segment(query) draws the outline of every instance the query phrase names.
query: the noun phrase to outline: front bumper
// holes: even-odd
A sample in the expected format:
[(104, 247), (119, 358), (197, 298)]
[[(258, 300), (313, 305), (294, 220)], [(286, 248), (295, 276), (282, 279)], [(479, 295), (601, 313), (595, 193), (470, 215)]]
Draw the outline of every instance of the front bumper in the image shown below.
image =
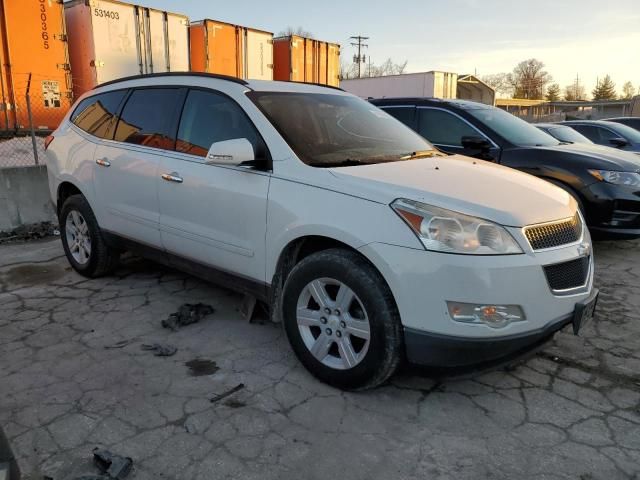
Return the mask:
[(580, 191), (586, 211), (587, 223), (591, 231), (596, 238), (625, 239), (640, 238), (640, 191), (635, 191), (627, 187), (609, 184), (604, 182), (596, 182)]
[[(379, 268), (394, 296), (405, 332), (406, 351), (410, 360), (417, 363), (442, 366), (479, 363), (514, 354), (546, 340), (571, 321), (576, 305), (590, 297), (593, 291), (593, 263), (590, 268), (586, 284), (582, 288), (562, 293), (551, 291), (543, 266), (571, 261), (585, 255), (584, 244), (591, 244), (587, 233), (582, 243), (534, 253), (530, 248), (520, 255), (496, 256), (454, 255), (377, 243), (366, 245), (359, 250)], [(462, 323), (451, 319), (446, 301), (476, 304), (519, 305), (525, 313), (526, 320), (512, 323), (502, 328), (492, 328), (483, 324)], [(521, 230), (509, 228), (510, 232), (521, 246), (527, 244)]]

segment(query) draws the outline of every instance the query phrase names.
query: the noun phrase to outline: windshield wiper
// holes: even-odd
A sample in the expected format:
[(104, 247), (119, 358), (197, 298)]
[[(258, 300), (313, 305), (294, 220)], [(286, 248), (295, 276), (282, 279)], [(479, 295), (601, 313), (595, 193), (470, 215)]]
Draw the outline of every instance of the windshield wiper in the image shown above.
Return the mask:
[(427, 158), (439, 156), (446, 156), (440, 152), (436, 150), (424, 150), (422, 151), (417, 151), (405, 154), (399, 158), (402, 160), (410, 160), (420, 158)]
[(350, 159), (347, 159), (334, 162), (316, 162), (310, 163), (311, 166), (325, 168), (339, 167), (354, 166), (371, 164), (371, 161), (362, 160)]

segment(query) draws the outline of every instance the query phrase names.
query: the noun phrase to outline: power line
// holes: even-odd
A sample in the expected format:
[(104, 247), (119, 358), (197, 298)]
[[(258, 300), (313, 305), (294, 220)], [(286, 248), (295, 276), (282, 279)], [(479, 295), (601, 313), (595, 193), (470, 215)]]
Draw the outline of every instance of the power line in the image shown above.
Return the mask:
[(357, 63), (358, 67), (358, 78), (362, 77), (361, 76), (361, 64), (366, 62), (366, 57), (361, 54), (361, 48), (367, 48), (368, 44), (363, 43), (364, 40), (367, 40), (371, 37), (366, 37), (360, 35), (356, 36), (351, 36), (350, 39), (356, 40), (356, 43), (351, 43), (352, 46), (357, 47), (358, 54), (354, 56), (354, 63)]

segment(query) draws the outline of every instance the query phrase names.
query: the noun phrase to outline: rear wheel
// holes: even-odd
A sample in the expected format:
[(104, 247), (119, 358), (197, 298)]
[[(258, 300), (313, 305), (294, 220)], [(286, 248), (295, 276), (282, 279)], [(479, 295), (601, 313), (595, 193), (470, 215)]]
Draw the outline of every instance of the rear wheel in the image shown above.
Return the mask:
[(285, 330), (295, 353), (309, 371), (324, 382), (343, 389), (362, 389), (374, 387), (386, 381), (396, 369), (401, 359), (402, 345), (402, 332), (398, 312), (388, 287), (378, 272), (365, 260), (355, 253), (346, 250), (333, 249), (310, 255), (295, 266), (285, 282), (282, 307)]
[(104, 275), (112, 271), (117, 264), (119, 255), (116, 251), (107, 246), (94, 214), (83, 195), (73, 195), (66, 199), (60, 211), (59, 222), (61, 230), (61, 237), (65, 253), (70, 264), (76, 271), (86, 277), (93, 278)]

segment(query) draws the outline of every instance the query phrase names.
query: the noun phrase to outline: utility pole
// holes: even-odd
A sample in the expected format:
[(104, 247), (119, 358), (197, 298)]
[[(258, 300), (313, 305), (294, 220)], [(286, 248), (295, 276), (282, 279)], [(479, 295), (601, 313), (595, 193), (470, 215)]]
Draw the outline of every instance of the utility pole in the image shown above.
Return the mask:
[(365, 56), (361, 55), (361, 48), (367, 48), (369, 45), (362, 42), (370, 38), (359, 35), (357, 36), (352, 36), (349, 38), (357, 41), (351, 44), (352, 46), (357, 47), (358, 52), (356, 56), (354, 56), (354, 63), (357, 63), (358, 67), (358, 78), (362, 77), (361, 76), (361, 64), (366, 62)]

